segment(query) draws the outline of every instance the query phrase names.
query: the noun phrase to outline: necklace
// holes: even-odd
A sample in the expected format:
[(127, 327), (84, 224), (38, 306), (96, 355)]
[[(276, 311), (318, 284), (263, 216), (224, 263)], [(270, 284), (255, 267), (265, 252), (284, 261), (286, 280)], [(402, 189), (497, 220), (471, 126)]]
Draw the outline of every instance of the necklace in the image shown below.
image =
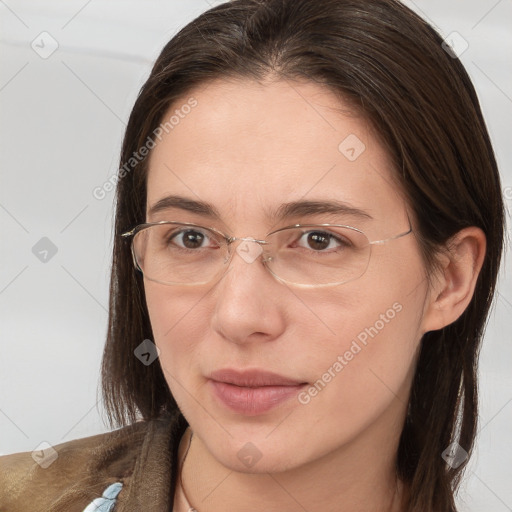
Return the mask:
[[(182, 493), (187, 506), (188, 507), (186, 512), (199, 512), (195, 508), (190, 505), (190, 502), (186, 494), (182, 479), (182, 473), (185, 461), (189, 451), (191, 444), (193, 433), (193, 431), (191, 431), (188, 444), (184, 455), (182, 460), (181, 465), (179, 472), (179, 480), (181, 488)], [(397, 495), (397, 489), (396, 487), (392, 498), (388, 512), (392, 512), (395, 502)]]

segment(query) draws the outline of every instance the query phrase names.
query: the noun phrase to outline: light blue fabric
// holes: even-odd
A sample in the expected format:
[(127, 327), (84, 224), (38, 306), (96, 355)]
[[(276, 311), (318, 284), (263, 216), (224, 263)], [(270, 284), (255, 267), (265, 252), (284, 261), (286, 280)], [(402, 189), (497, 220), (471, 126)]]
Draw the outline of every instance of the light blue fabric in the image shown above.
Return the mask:
[(111, 512), (113, 509), (117, 500), (117, 497), (121, 490), (123, 486), (122, 482), (117, 482), (110, 485), (103, 493), (102, 497), (94, 499), (84, 510), (83, 512)]

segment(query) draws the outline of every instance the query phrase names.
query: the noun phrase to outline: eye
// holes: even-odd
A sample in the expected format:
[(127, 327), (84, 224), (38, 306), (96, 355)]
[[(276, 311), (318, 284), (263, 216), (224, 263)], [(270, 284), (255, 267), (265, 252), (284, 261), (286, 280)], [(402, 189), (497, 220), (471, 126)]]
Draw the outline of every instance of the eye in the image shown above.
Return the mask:
[(191, 249), (191, 250), (208, 247), (208, 241), (213, 241), (207, 233), (196, 229), (186, 228), (188, 229), (182, 229), (169, 235), (167, 239), (168, 244), (174, 244), (183, 249)]
[(349, 240), (329, 232), (316, 230), (312, 231), (303, 232), (297, 243), (299, 246), (319, 252), (327, 252), (328, 249), (336, 249), (350, 246), (351, 245)]

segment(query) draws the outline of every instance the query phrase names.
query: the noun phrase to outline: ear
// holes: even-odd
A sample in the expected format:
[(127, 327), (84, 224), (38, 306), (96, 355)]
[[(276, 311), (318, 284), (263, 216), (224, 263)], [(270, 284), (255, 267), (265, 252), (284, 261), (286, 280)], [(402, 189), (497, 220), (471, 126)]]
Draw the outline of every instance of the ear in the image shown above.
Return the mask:
[(454, 322), (462, 315), (472, 298), (479, 273), (483, 263), (486, 251), (486, 236), (480, 228), (472, 226), (461, 230), (448, 241), (445, 252), (439, 255), (440, 268), (433, 280), (431, 289), (428, 295), (422, 322), (422, 332), (426, 332), (440, 329)]

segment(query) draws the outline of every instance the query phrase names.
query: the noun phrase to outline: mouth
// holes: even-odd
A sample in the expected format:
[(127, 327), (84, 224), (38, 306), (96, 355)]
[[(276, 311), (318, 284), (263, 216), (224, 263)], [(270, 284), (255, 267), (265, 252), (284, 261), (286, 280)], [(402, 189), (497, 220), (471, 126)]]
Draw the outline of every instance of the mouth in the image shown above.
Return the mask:
[(263, 370), (245, 370), (224, 369), (213, 372), (210, 376), (208, 381), (214, 395), (221, 404), (234, 412), (248, 416), (254, 416), (262, 414), (287, 401), (298, 394), (302, 388), (308, 385), (308, 383)]

